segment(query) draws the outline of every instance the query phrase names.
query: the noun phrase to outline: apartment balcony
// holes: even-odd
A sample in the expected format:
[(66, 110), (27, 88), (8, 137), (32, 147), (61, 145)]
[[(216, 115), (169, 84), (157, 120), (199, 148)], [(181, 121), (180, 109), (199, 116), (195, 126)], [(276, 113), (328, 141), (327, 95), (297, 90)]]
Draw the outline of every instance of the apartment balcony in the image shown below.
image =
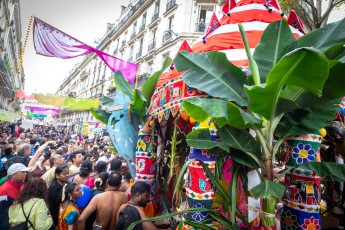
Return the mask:
[(135, 39), (136, 33), (134, 30), (130, 37), (130, 39), (131, 41), (134, 37)]
[(117, 53), (119, 49), (117, 48), (116, 47), (113, 53), (114, 55), (117, 54)]
[(143, 31), (145, 29), (146, 25), (146, 23), (142, 23), (139, 28), (139, 33)]
[(160, 22), (159, 13), (159, 9), (157, 9), (154, 13), (151, 18), (151, 21), (149, 25), (148, 26), (149, 29), (151, 29), (155, 27), (157, 24), (158, 26), (159, 20)]
[(87, 78), (87, 76), (92, 72), (89, 70), (83, 70), (80, 75), (80, 79), (83, 80)]
[(172, 33), (170, 32), (166, 32), (168, 33), (164, 33), (162, 40), (163, 43), (171, 39), (172, 35)]
[(2, 59), (0, 59), (0, 94), (1, 94), (5, 97), (9, 98), (13, 98), (14, 91), (13, 88), (12, 84), (10, 80), (10, 76), (6, 68), (6, 64), (4, 63)]
[(136, 54), (136, 59), (137, 59), (141, 58), (142, 54), (142, 48), (139, 48), (139, 50)]
[(166, 6), (166, 10), (163, 15), (165, 16), (166, 15), (176, 8), (177, 8), (176, 0), (168, 0)]
[(148, 52), (151, 52), (154, 48), (155, 50), (156, 44), (155, 40), (151, 40), (148, 46)]
[(133, 62), (133, 56), (131, 54), (131, 57), (126, 60), (129, 62)]

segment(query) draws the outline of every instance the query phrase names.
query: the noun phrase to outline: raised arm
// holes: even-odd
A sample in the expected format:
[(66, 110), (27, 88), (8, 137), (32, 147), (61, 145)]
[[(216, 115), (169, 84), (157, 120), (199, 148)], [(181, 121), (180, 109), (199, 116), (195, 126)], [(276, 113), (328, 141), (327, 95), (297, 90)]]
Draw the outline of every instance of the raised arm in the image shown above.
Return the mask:
[(29, 162), (28, 167), (33, 167), (36, 163), (39, 158), (39, 157), (44, 150), (48, 145), (49, 144), (55, 144), (55, 141), (47, 141), (49, 142), (45, 142), (42, 146), (39, 147)]

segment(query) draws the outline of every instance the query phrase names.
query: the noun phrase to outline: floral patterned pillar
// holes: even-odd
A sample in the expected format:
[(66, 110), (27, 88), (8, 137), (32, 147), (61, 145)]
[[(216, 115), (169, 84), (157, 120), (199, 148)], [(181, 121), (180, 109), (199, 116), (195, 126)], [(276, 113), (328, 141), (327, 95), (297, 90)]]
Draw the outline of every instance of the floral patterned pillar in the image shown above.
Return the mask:
[[(281, 229), (310, 229), (317, 230), (321, 228), (320, 219), (320, 179), (312, 170), (294, 169), (291, 173), (287, 173), (285, 177), (285, 192), (283, 200), (284, 204), (283, 211), (281, 217)], [(318, 134), (310, 134), (298, 137), (292, 137), (287, 140), (290, 157), (286, 165), (289, 166), (293, 166), (309, 162), (320, 161), (320, 149), (322, 137)]]
[[(145, 212), (148, 217), (154, 217), (154, 212), (153, 203), (156, 199), (155, 185), (156, 163), (157, 143), (157, 136), (155, 132), (153, 141), (152, 138), (152, 134), (145, 134), (141, 128), (139, 132), (136, 150), (136, 173), (135, 182), (139, 181), (143, 181), (150, 185), (151, 187), (150, 200), (145, 208)], [(156, 145), (151, 145), (152, 141), (156, 143)]]
[[(191, 148), (188, 158), (197, 160), (189, 165), (185, 176), (186, 182), (185, 186), (187, 198), (187, 208), (206, 208), (210, 209), (212, 208), (214, 193), (212, 182), (207, 176), (203, 168), (198, 160), (200, 160), (207, 164), (212, 173), (213, 171), (214, 173), (215, 167), (216, 156), (209, 154), (206, 150)], [(209, 218), (207, 213), (201, 212), (197, 212), (195, 213), (188, 213), (185, 218), (188, 220), (196, 222), (203, 222)], [(210, 132), (210, 137), (213, 141), (217, 141), (216, 130), (213, 124), (205, 127), (203, 122), (202, 124), (194, 128), (209, 128)], [(191, 226), (184, 226), (184, 229), (191, 229)], [(206, 222), (206, 224), (211, 224), (211, 222)]]

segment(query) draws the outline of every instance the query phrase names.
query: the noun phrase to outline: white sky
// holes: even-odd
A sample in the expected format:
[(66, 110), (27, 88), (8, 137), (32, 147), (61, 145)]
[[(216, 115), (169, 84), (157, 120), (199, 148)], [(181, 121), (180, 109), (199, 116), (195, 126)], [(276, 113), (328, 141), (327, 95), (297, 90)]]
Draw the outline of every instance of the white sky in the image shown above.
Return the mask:
[[(121, 5), (128, 5), (129, 0), (38, 0), (20, 0), (22, 28), (22, 40), (23, 44), (27, 32), (30, 16), (34, 15), (42, 20), (85, 43), (91, 46), (96, 47), (93, 41), (98, 38), (102, 37), (106, 31), (107, 23), (114, 23), (116, 19), (120, 16)], [(23, 64), (25, 76), (25, 91), (27, 95), (34, 92), (41, 93), (55, 93), (62, 82), (68, 75), (70, 70), (74, 67), (76, 63), (81, 61), (82, 57), (67, 59), (62, 59), (37, 55), (34, 50), (32, 38), (32, 25), (23, 60)]]
[[(91, 46), (95, 47), (94, 40), (103, 36), (106, 31), (106, 23), (113, 23), (120, 15), (121, 5), (128, 5), (129, 0), (37, 0), (20, 0), (22, 28), (22, 43), (24, 41), (31, 15), (34, 15), (42, 20), (81, 41)], [(69, 72), (77, 63), (82, 61), (83, 57), (68, 59), (62, 59), (37, 55), (34, 50), (32, 39), (32, 26), (23, 59), (23, 64), (25, 75), (25, 90), (26, 94), (35, 93), (55, 93), (57, 89), (65, 78), (68, 76)], [(329, 21), (336, 21), (345, 17), (345, 6), (343, 8), (331, 14)]]

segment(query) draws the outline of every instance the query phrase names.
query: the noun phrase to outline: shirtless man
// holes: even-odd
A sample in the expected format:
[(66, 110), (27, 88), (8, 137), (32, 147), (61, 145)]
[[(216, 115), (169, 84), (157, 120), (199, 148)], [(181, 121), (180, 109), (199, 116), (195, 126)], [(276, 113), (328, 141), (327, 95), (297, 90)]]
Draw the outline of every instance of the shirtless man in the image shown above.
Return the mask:
[(102, 230), (114, 229), (116, 224), (116, 220), (117, 214), (119, 208), (122, 204), (126, 204), (128, 200), (128, 195), (118, 190), (120, 189), (121, 183), (122, 178), (120, 173), (114, 172), (109, 175), (108, 182), (108, 189), (103, 193), (99, 194), (95, 196), (84, 210), (78, 220), (78, 229), (81, 230), (85, 229), (85, 222), (91, 214), (92, 214), (95, 210), (97, 214), (95, 224), (102, 227)]
[[(147, 217), (143, 209), (146, 205), (149, 199), (150, 186), (144, 182), (136, 182), (131, 188), (131, 199), (128, 203), (121, 205), (118, 211), (117, 216), (118, 223), (116, 229), (128, 229), (129, 225), (135, 222), (140, 220), (147, 219)], [(144, 222), (140, 224), (142, 225), (142, 230), (157, 230), (158, 228), (151, 222)]]

